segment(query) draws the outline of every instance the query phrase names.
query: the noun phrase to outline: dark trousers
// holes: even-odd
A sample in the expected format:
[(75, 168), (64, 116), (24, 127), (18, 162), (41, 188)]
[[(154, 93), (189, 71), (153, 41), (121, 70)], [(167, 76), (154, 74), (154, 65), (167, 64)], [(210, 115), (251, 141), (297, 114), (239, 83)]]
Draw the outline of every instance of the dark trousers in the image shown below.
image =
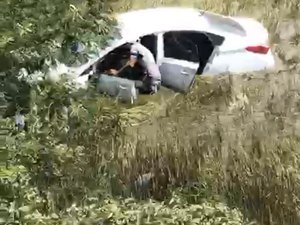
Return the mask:
[(147, 76), (143, 81), (135, 81), (135, 86), (139, 91), (140, 94), (153, 94), (157, 92), (159, 88), (159, 86), (154, 82), (153, 78)]

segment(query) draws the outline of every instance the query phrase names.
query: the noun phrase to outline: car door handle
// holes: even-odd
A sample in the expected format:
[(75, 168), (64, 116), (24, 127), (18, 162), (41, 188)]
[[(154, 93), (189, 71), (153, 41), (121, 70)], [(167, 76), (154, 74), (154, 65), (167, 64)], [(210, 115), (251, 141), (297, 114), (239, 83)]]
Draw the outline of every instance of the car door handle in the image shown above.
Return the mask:
[(185, 75), (189, 75), (190, 74), (186, 71), (182, 70), (181, 73), (181, 74)]

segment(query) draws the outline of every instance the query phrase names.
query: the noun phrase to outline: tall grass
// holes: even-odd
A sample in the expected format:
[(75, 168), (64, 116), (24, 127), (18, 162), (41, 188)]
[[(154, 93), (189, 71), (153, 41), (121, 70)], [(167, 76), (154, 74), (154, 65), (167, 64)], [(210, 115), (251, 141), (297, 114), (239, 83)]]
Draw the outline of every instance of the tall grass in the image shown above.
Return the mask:
[[(292, 69), (280, 72), (233, 77), (229, 76), (224, 78), (211, 80), (203, 85), (203, 80), (198, 82), (202, 84), (186, 96), (181, 96), (167, 109), (168, 115), (157, 119), (150, 125), (138, 128), (134, 140), (130, 139), (130, 145), (123, 147), (118, 156), (117, 164), (124, 180), (129, 180), (140, 173), (146, 173), (151, 171), (157, 175), (157, 179), (161, 186), (168, 184), (179, 185), (194, 181), (207, 184), (212, 192), (225, 196), (230, 204), (239, 205), (247, 215), (257, 220), (258, 224), (299, 224), (300, 177), (299, 168), (299, 110), (300, 82), (297, 72)], [(223, 0), (200, 0), (196, 1), (188, 0), (137, 1), (131, 0), (117, 9), (121, 11), (132, 9), (169, 5), (192, 6), (224, 14), (254, 17), (265, 24), (271, 35), (271, 41), (279, 47), (274, 49), (284, 59), (287, 52), (296, 47), (290, 39), (288, 45), (278, 37), (279, 26), (282, 21), (290, 19), (299, 20), (299, 1), (274, 0), (268, 1), (250, 0), (239, 1)], [(164, 195), (161, 190), (157, 188), (156, 193)], [(300, 63), (295, 59), (292, 63)]]
[[(223, 86), (219, 90), (214, 88), (210, 101), (198, 95), (203, 91), (196, 88), (193, 93), (178, 100), (179, 104), (171, 107), (168, 117), (157, 119), (154, 124), (142, 128), (138, 132), (135, 144), (131, 141), (131, 145), (124, 146), (117, 157), (118, 165), (123, 180), (128, 182), (131, 178), (151, 171), (156, 175), (158, 184), (155, 193), (160, 197), (167, 194), (161, 190), (169, 184), (176, 186), (193, 182), (206, 184), (213, 193), (224, 196), (230, 204), (237, 205), (244, 209), (247, 215), (258, 220), (260, 224), (299, 224), (299, 191), (300, 186), (299, 177), (299, 165), (298, 160), (300, 156), (299, 147), (299, 109), (298, 102), (300, 93), (297, 89), (300, 81), (296, 74), (282, 73), (271, 79), (268, 75), (254, 79), (250, 82), (241, 78), (237, 80), (242, 87), (244, 93), (249, 103), (232, 105), (231, 98), (230, 82), (225, 80), (214, 81)], [(261, 87), (255, 83), (264, 83)], [(287, 77), (294, 81), (287, 82)], [(231, 105), (231, 113), (227, 110)]]

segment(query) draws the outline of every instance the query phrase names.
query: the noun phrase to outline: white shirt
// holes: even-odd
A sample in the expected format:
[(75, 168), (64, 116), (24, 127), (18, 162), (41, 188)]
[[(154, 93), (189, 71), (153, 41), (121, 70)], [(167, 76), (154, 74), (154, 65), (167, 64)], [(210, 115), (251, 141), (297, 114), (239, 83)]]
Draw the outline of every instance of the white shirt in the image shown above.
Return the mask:
[(143, 56), (143, 60), (144, 60), (146, 64), (155, 63), (155, 60), (153, 55), (149, 49), (148, 49), (140, 43), (138, 42), (134, 43), (131, 47), (131, 51), (137, 51)]
[(154, 57), (150, 50), (148, 49), (140, 43), (138, 41), (131, 46), (131, 51), (135, 52), (136, 51), (144, 57), (142, 59), (147, 67), (148, 71), (150, 76), (159, 80), (161, 79), (161, 75), (157, 65), (155, 61)]

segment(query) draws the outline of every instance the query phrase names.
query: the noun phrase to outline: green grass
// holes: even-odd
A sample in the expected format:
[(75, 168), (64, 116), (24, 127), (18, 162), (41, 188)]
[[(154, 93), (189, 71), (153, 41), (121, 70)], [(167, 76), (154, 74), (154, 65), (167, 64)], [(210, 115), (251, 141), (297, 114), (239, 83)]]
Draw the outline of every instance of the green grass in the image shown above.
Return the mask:
[(8, 133), (8, 131), (6, 125), (6, 121), (0, 118), (0, 166), (4, 164), (5, 164), (5, 163), (7, 159), (7, 154), (9, 153), (7, 153), (5, 145), (6, 145), (6, 137)]

